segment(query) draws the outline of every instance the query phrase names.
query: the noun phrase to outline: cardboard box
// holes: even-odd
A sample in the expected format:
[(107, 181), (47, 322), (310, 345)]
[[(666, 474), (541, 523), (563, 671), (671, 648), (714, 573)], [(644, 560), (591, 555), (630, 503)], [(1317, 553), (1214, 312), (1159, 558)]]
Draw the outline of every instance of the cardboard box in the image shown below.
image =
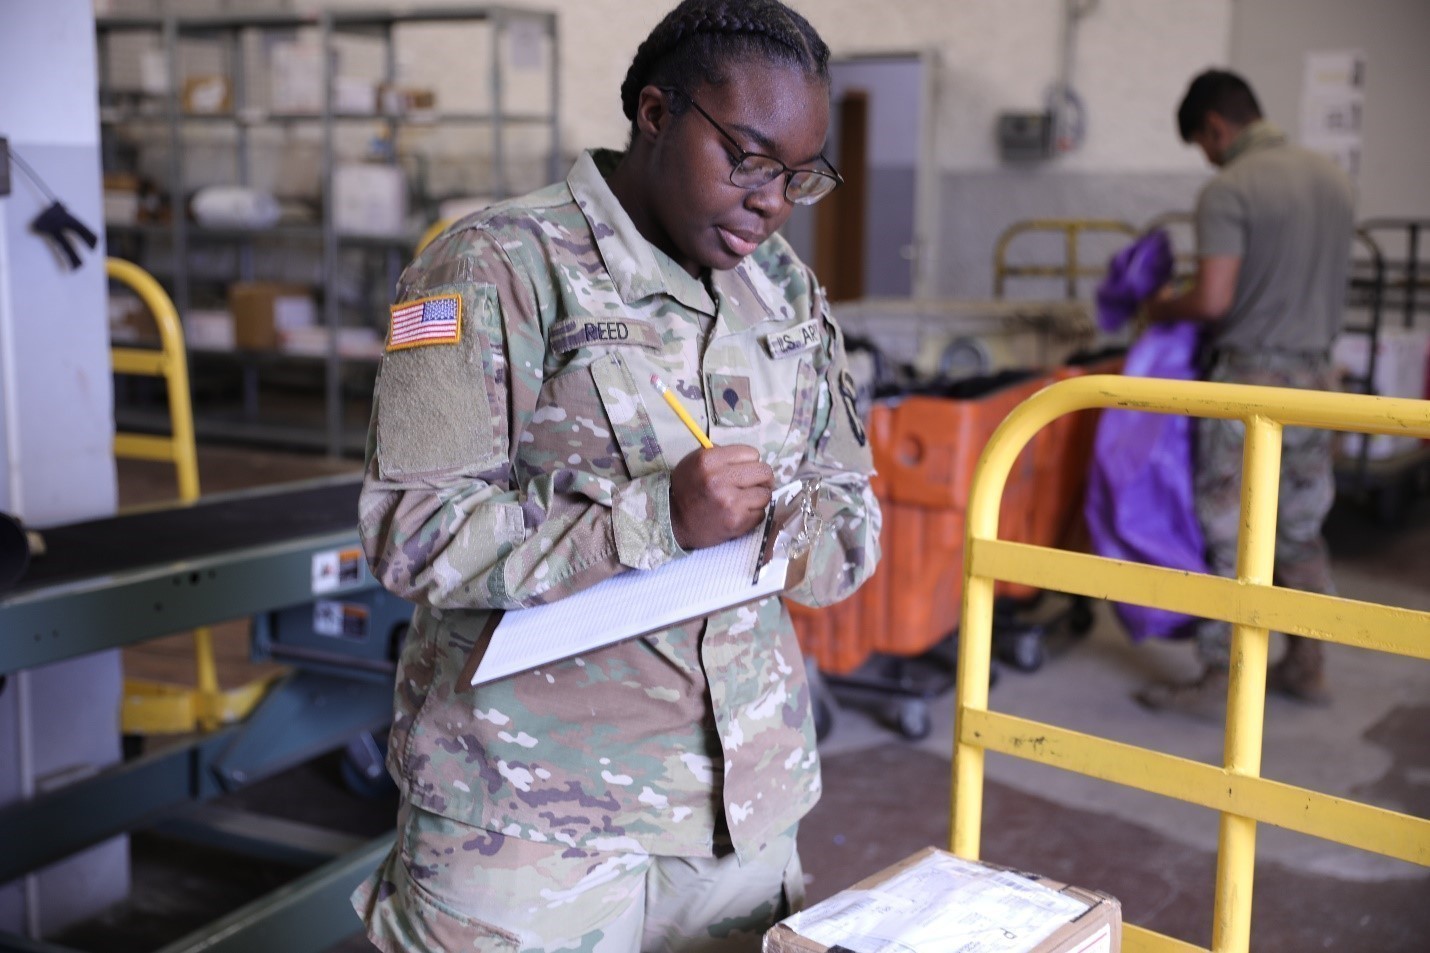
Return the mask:
[(400, 166), (378, 163), (340, 163), (335, 168), (333, 178), (333, 222), (337, 232), (344, 234), (399, 236), (406, 233), (408, 208), (408, 188), (404, 172)]
[[(368, 327), (342, 327), (337, 329), (337, 350), (341, 357), (372, 359), (381, 357), (384, 349), (384, 339), (376, 329)], [(331, 345), (332, 335), (330, 329), (320, 326), (284, 331), (280, 343), (280, 348), (284, 353), (323, 356), (327, 354)]]
[(376, 112), (377, 96), (377, 84), (361, 77), (339, 75), (334, 77), (332, 105), (335, 113), (349, 115), (366, 115)]
[(406, 115), (414, 113), (429, 112), (436, 108), (436, 92), (427, 88), (403, 87), (390, 84), (381, 84), (378, 88), (377, 96), (380, 112), (389, 115)]
[(936, 848), (928, 848), (775, 925), (764, 935), (763, 953), (828, 953), (830, 949), (866, 953), (896, 949), (912, 953), (1121, 953), (1121, 903), (1108, 895), (986, 863), (966, 860)]
[(145, 305), (138, 297), (128, 293), (116, 291), (111, 294), (107, 303), (110, 341), (112, 345), (122, 345), (151, 347), (160, 345), (160, 337), (156, 323)]
[(307, 286), (269, 282), (237, 282), (229, 286), (229, 309), (234, 319), (234, 343), (241, 350), (278, 350), (286, 332), (316, 324), (316, 306), (311, 290)]
[(236, 345), (234, 321), (233, 317), (227, 310), (191, 308), (182, 318), (186, 345), (191, 350), (233, 351)]
[(270, 108), (277, 114), (317, 114), (323, 109), (323, 67), (322, 48), (317, 42), (308, 40), (275, 40), (270, 46)]
[(233, 107), (232, 88), (228, 78), (220, 75), (203, 74), (190, 76), (185, 79), (181, 94), (182, 111), (187, 114), (210, 115), (231, 113)]

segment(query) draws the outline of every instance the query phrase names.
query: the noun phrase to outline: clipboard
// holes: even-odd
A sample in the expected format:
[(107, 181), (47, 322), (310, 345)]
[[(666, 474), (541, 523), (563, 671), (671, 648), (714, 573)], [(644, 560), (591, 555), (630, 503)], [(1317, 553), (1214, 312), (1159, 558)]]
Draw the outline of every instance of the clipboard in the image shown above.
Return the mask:
[(710, 614), (781, 593), (790, 585), (793, 561), (784, 553), (763, 558), (769, 545), (768, 534), (763, 528), (716, 546), (700, 549), (651, 571), (630, 570), (552, 603), (495, 614), (477, 642), (461, 675), (472, 687), (578, 655), (638, 636), (661, 631)]

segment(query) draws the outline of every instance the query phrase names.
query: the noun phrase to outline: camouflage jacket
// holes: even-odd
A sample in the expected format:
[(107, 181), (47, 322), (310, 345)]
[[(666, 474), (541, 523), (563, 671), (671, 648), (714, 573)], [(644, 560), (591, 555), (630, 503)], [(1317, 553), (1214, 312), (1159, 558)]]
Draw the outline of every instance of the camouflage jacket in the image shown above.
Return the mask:
[(824, 523), (803, 582), (786, 596), (816, 606), (846, 597), (871, 574), (878, 558), (879, 512), (869, 484), (872, 466), (837, 327), (811, 274), (777, 235), (734, 269), (695, 279), (642, 238), (601, 176), (618, 154), (583, 154), (566, 181), (464, 218), (425, 249), (401, 276), (377, 388), (359, 525), (372, 571), (388, 589), (418, 605), (398, 673), (388, 764), (407, 798), (429, 811), (504, 834), (586, 848), (698, 857), (728, 844), (743, 855), (794, 824), (819, 798), (820, 778), (801, 654), (783, 601), (772, 598), (472, 689), (459, 675), (490, 613), (553, 601), (621, 572), (650, 570), (682, 556), (669, 519), (669, 470), (698, 444), (648, 381), (657, 371), (716, 442), (759, 447), (780, 481), (820, 477), (817, 511)]

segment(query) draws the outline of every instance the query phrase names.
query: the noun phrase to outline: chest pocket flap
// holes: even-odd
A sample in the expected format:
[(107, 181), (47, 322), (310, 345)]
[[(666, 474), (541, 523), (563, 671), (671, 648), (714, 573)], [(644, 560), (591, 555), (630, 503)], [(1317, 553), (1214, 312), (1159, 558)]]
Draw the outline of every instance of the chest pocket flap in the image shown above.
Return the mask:
[(616, 441), (622, 451), (631, 479), (670, 468), (665, 459), (655, 430), (629, 366), (619, 353), (607, 353), (593, 361), (589, 368)]

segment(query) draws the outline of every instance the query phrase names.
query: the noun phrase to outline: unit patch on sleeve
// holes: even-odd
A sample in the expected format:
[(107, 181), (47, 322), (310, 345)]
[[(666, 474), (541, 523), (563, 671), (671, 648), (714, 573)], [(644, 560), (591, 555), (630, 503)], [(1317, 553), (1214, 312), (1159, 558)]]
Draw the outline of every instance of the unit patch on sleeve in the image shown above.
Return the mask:
[(461, 336), (461, 296), (457, 294), (445, 294), (402, 303), (391, 308), (391, 324), (386, 351), (392, 351), (420, 346), (459, 343)]
[(766, 340), (772, 358), (778, 359), (795, 356), (812, 349), (820, 344), (819, 322), (812, 319), (789, 329), (768, 334)]

